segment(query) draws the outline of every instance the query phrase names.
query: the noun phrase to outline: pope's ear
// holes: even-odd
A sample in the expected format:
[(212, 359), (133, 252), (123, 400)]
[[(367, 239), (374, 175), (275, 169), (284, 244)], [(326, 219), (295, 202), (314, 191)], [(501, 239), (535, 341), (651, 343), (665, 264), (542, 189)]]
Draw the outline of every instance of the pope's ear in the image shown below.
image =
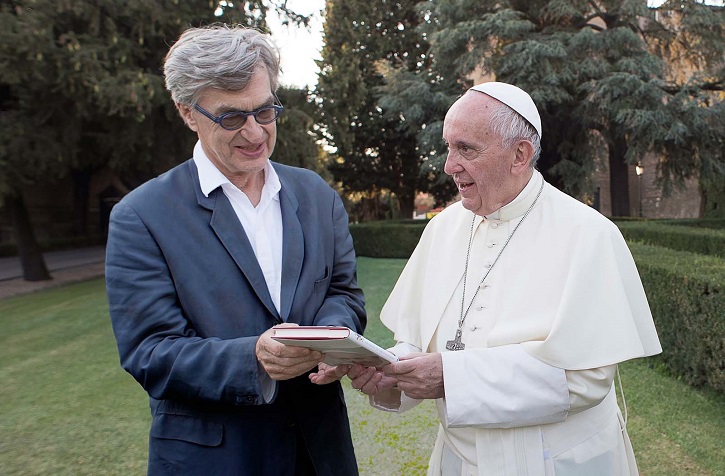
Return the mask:
[(534, 153), (534, 148), (532, 143), (527, 140), (521, 140), (516, 144), (515, 157), (514, 161), (512, 164), (512, 172), (517, 173), (523, 173), (529, 170)]
[(182, 119), (187, 126), (192, 130), (197, 132), (197, 125), (191, 106), (179, 103), (176, 103), (176, 107)]

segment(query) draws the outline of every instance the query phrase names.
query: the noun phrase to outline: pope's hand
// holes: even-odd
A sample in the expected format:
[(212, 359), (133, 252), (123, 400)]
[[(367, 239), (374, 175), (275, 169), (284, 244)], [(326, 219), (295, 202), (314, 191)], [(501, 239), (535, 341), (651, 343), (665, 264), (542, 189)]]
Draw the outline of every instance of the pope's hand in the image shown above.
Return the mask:
[(410, 353), (399, 361), (385, 366), (382, 370), (387, 377), (397, 379), (398, 389), (402, 391), (409, 397), (416, 399), (435, 399), (445, 397), (442, 364), (442, 358), (440, 353)]
[[(274, 328), (271, 328), (261, 335), (257, 341), (255, 348), (256, 357), (269, 376), (274, 380), (286, 380), (299, 376), (316, 367), (323, 360), (323, 354), (306, 348), (286, 345), (273, 340)], [(290, 326), (289, 323), (283, 326)]]

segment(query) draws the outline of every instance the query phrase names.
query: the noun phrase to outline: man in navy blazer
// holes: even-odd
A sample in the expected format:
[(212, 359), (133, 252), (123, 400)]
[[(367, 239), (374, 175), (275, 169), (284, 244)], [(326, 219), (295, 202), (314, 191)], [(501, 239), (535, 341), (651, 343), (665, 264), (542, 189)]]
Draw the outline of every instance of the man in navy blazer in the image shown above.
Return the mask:
[(336, 325), (363, 332), (366, 322), (363, 294), (356, 282), (356, 261), (346, 213), (339, 196), (316, 173), (270, 162), (276, 139), (276, 119), (283, 109), (275, 94), (278, 83), (279, 54), (267, 35), (242, 27), (217, 25), (187, 30), (170, 49), (164, 67), (166, 84), (183, 120), (199, 137), (191, 159), (129, 193), (112, 211), (107, 246), (106, 276), (111, 318), (122, 365), (149, 393), (152, 416), (149, 443), (149, 475), (358, 475), (343, 392), (339, 381), (326, 385), (314, 385), (309, 378), (323, 357), (318, 351), (281, 345), (272, 339), (274, 325)]

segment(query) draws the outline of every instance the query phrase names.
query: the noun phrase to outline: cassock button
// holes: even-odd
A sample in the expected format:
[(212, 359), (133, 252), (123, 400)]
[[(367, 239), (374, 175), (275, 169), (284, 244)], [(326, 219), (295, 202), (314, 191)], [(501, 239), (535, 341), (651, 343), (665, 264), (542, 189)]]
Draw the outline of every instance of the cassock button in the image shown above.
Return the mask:
[(492, 265), (491, 264), (491, 263), (487, 263), (483, 266), (488, 269), (489, 267), (490, 269)]
[(478, 305), (474, 308), (478, 311), (481, 311), (485, 309), (485, 306), (481, 305)]
[(498, 223), (494, 222), (491, 225), (491, 227), (495, 229), (496, 228), (499, 226)]

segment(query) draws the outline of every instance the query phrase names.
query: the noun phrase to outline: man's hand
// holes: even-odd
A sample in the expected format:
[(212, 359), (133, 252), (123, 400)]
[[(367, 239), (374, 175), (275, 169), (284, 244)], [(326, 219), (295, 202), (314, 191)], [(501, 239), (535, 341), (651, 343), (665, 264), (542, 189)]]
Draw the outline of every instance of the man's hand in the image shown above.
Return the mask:
[(274, 380), (286, 380), (299, 376), (316, 367), (323, 360), (323, 354), (303, 347), (290, 346), (277, 342), (271, 338), (274, 334), (274, 328), (271, 328), (261, 335), (257, 341), (255, 349), (256, 357), (269, 376)]
[(392, 388), (397, 382), (397, 379), (385, 376), (383, 372), (373, 367), (368, 367), (358, 364), (352, 366), (349, 370), (347, 375), (351, 380), (351, 386), (356, 389), (368, 395), (375, 395), (385, 389)]
[(398, 362), (387, 365), (382, 369), (386, 377), (397, 380), (398, 389), (403, 391), (407, 396), (417, 399), (435, 399), (445, 397), (442, 364), (442, 358), (440, 353), (412, 353), (404, 357)]
[(315, 384), (322, 385), (328, 384), (339, 380), (347, 374), (351, 366), (349, 365), (344, 365), (332, 366), (321, 362), (318, 366), (318, 372), (309, 374), (310, 381)]
[(316, 384), (327, 384), (339, 380), (346, 375), (351, 379), (351, 385), (353, 388), (369, 395), (374, 395), (386, 388), (390, 388), (395, 385), (396, 380), (392, 378), (384, 376), (382, 372), (373, 367), (366, 367), (362, 365), (345, 365), (331, 366), (321, 362), (318, 367), (318, 372), (310, 374), (310, 380)]

